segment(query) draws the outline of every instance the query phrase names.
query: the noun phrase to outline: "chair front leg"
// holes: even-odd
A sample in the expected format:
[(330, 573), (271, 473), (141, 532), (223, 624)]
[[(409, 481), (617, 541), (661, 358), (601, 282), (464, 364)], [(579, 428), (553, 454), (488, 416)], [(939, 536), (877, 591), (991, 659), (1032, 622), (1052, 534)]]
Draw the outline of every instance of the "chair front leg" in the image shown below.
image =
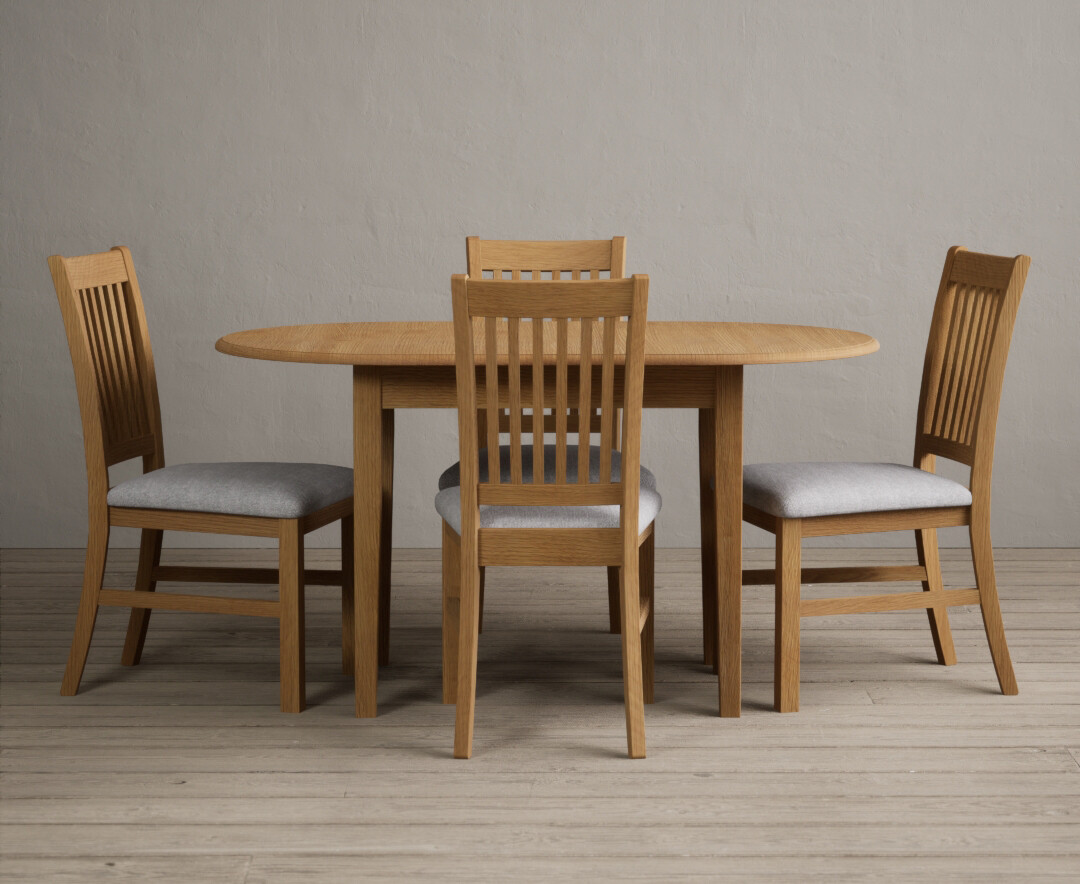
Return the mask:
[(61, 695), (68, 696), (76, 694), (80, 684), (96, 620), (98, 601), (102, 585), (108, 549), (109, 529), (107, 518), (95, 521), (92, 517), (88, 539), (82, 590), (73, 639), (61, 687)]
[(455, 703), (458, 672), (458, 649), (460, 625), (460, 588), (461, 584), (460, 563), (460, 540), (456, 532), (444, 520), (442, 533), (442, 687), (444, 704)]
[(304, 559), (303, 538), (298, 520), (281, 520), (279, 539), (279, 619), (281, 703), (282, 712), (299, 713), (305, 708), (305, 662)]
[(801, 571), (801, 521), (797, 519), (778, 519), (777, 524), (775, 563), (774, 706), (777, 712), (796, 712), (799, 708), (800, 671), (800, 623)]
[(973, 508), (971, 524), (969, 530), (974, 568), (984, 626), (1001, 691), (1006, 695), (1018, 695), (1018, 688), (1006, 640), (997, 590), (988, 511)]
[[(143, 529), (141, 533), (140, 551), (135, 586), (136, 591), (152, 592), (156, 590), (156, 581), (153, 576), (153, 571), (159, 566), (162, 544), (163, 530)], [(122, 665), (136, 665), (140, 662), (151, 612), (150, 608), (132, 608), (130, 615), (122, 656)]]
[[(921, 529), (915, 531), (916, 544), (919, 564), (926, 569), (927, 578), (922, 583), (924, 591), (943, 591), (943, 584), (936, 529)], [(946, 606), (928, 608), (927, 612), (938, 662), (944, 665), (954, 665), (956, 661), (956, 654)]]

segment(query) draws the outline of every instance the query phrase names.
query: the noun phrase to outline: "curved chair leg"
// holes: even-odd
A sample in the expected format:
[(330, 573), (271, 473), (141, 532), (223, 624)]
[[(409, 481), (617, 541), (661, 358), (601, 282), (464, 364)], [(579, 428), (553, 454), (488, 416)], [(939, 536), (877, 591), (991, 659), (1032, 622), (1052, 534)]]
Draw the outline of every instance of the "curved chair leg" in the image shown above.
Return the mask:
[(629, 758), (644, 758), (646, 753), (644, 719), (642, 673), (641, 638), (639, 630), (640, 614), (640, 599), (637, 554), (636, 550), (632, 555), (626, 555), (621, 570), (621, 624), (623, 675), (628, 752)]
[(99, 597), (102, 586), (109, 541), (109, 526), (106, 520), (92, 522), (88, 539), (83, 585), (73, 639), (61, 687), (61, 694), (65, 696), (76, 695), (80, 684), (95, 624)]
[(341, 558), (342, 580), (342, 661), (343, 673), (348, 676), (352, 676), (354, 669), (355, 643), (355, 603), (354, 580), (354, 525), (352, 515), (341, 519)]
[(620, 615), (620, 593), (619, 566), (607, 566), (607, 572), (609, 619), (609, 634), (619, 634), (621, 626)]
[(460, 610), (454, 751), (454, 758), (471, 758), (474, 721), (479, 621), (479, 570), (475, 537), (471, 546), (462, 537), (460, 560)]
[[(153, 571), (159, 566), (162, 544), (163, 530), (143, 529), (141, 533), (140, 551), (135, 586), (136, 591), (152, 592), (156, 590), (156, 581), (153, 577)], [(150, 608), (132, 608), (130, 615), (122, 656), (122, 664), (127, 666), (136, 665), (140, 662), (151, 612)]]
[(279, 613), (281, 708), (282, 712), (299, 713), (305, 708), (305, 666), (304, 555), (303, 538), (298, 520), (282, 520), (279, 541)]
[(775, 558), (775, 581), (774, 708), (779, 712), (797, 712), (799, 708), (800, 668), (800, 612), (799, 608), (801, 589), (801, 521), (797, 519), (777, 519)]
[(655, 605), (654, 582), (654, 558), (655, 528), (639, 549), (639, 569), (640, 591), (642, 602), (648, 605), (648, 614), (641, 631), (642, 677), (644, 704), (654, 704), (655, 687), (654, 668), (654, 621)]
[(442, 532), (442, 680), (443, 704), (453, 704), (456, 700), (456, 686), (458, 674), (458, 648), (460, 625), (460, 541), (456, 532), (444, 521)]
[(980, 513), (973, 509), (971, 526), (969, 530), (974, 568), (984, 626), (1001, 691), (1006, 695), (1018, 695), (1018, 687), (1007, 645), (997, 591), (988, 513)]
[[(924, 591), (943, 591), (943, 585), (936, 529), (921, 529), (914, 531), (919, 564), (926, 569), (927, 577), (922, 584)], [(938, 662), (944, 665), (954, 665), (957, 659), (946, 607), (942, 606), (937, 608), (928, 608), (927, 612)]]

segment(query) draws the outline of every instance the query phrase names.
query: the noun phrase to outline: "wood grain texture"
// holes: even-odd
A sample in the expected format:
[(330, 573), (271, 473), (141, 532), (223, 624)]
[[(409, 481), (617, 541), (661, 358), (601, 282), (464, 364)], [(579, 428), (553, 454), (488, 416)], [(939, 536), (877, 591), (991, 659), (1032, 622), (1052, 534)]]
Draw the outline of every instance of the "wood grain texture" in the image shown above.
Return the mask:
[[(700, 322), (680, 323), (652, 322), (645, 331), (642, 407), (700, 408), (714, 417), (707, 428), (712, 461), (721, 449), (715, 442), (721, 433), (738, 437), (741, 470), (741, 366), (847, 358), (874, 352), (879, 344), (867, 335), (833, 329), (765, 324)], [(364, 373), (381, 408), (457, 408), (457, 389), (464, 380), (456, 363), (452, 322), (413, 322), (409, 323), (344, 323), (254, 330), (227, 335), (216, 343), (219, 351), (245, 357), (286, 361), (354, 365), (354, 378)], [(522, 374), (520, 396), (537, 410), (553, 407), (555, 439), (564, 438), (571, 425), (569, 404), (580, 397), (579, 373), (570, 369), (573, 358), (581, 359), (580, 325), (560, 320), (533, 324), (532, 333), (519, 339)], [(726, 714), (738, 715), (737, 666), (738, 624), (735, 586), (740, 568), (735, 550), (742, 542), (737, 508), (716, 519), (719, 509), (741, 499), (741, 489), (720, 503), (717, 489), (701, 502), (703, 532), (725, 531), (724, 549), (702, 540), (714, 555), (724, 554), (728, 563), (724, 585), (729, 604), (712, 618), (734, 617), (726, 628), (728, 661)], [(732, 377), (739, 374), (739, 427), (715, 417), (720, 375)], [(475, 361), (470, 368), (479, 402), (488, 402), (485, 330), (479, 324), (470, 330)], [(497, 438), (509, 400), (509, 390), (476, 412), (476, 431)], [(379, 448), (356, 415), (354, 396), (354, 471), (366, 475), (368, 453)], [(604, 394), (603, 329), (596, 323), (589, 347), (596, 356), (588, 385)], [(382, 531), (381, 508), (364, 500), (362, 518), (357, 519), (357, 551), (363, 536)], [(357, 709), (375, 715), (377, 676), (369, 674), (357, 686)], [(716, 565), (710, 559), (703, 568), (703, 608), (709, 617)], [(511, 266), (508, 281), (505, 267), (489, 283), (504, 293), (527, 274)], [(612, 279), (624, 277), (625, 241), (612, 243)], [(625, 395), (625, 367), (616, 354), (611, 392), (616, 400)], [(508, 363), (505, 326), (495, 327), (498, 375)], [(365, 590), (358, 584), (369, 567), (356, 558), (358, 619)], [(480, 241), (468, 238), (467, 260), (479, 260)], [(556, 471), (565, 470), (565, 447), (556, 443)], [(704, 628), (706, 656), (717, 657), (710, 647), (712, 627)], [(626, 327), (616, 329), (616, 348), (625, 347)], [(365, 610), (373, 617), (390, 606), (370, 604)], [(546, 272), (535, 268), (528, 276), (541, 283)], [(487, 417), (488, 410), (501, 414), (498, 422)], [(615, 608), (609, 608), (609, 622), (615, 623)], [(366, 672), (377, 664), (356, 664)], [(726, 460), (729, 480), (736, 471)], [(559, 285), (553, 272), (547, 285)], [(375, 420), (374, 409), (365, 418)], [(724, 439), (730, 451), (732, 438)]]
[[(625, 483), (612, 476), (612, 452), (607, 452), (605, 474), (594, 481), (584, 467), (572, 479), (567, 472), (571, 418), (576, 424), (578, 464), (588, 463), (593, 411), (598, 409), (602, 437), (613, 445), (614, 412), (620, 411), (623, 421), (620, 452), (623, 475), (639, 475), (643, 353), (648, 281), (644, 276), (625, 280), (562, 280), (557, 270), (549, 282), (515, 279), (474, 280), (464, 275), (452, 279), (457, 358), (462, 517), (460, 538), (444, 521), (444, 566), (458, 568), (456, 623), (453, 579), (444, 577), (444, 699), (452, 694), (456, 702), (454, 757), (471, 758), (476, 699), (476, 672), (481, 609), (481, 568), (500, 565), (602, 564), (619, 571), (619, 597), (609, 612), (619, 611), (623, 650), (628, 755), (633, 758), (644, 757), (642, 628), (649, 627), (648, 662), (651, 667), (651, 580), (643, 581), (648, 603), (641, 599), (638, 565), (652, 567), (651, 550), (639, 556), (642, 541), (651, 542), (651, 525), (638, 537), (638, 482)], [(526, 482), (521, 464), (524, 402), (537, 403), (537, 395), (522, 395), (522, 372), (538, 368), (535, 351), (529, 360), (521, 358), (522, 341), (541, 341), (546, 324), (555, 328), (556, 352), (553, 412), (555, 463), (553, 482), (537, 469)], [(619, 505), (619, 528), (583, 529), (479, 528), (481, 505), (531, 507)], [(595, 403), (590, 371), (579, 371), (578, 397), (568, 397), (568, 324), (573, 320), (580, 329), (579, 363), (592, 365), (593, 317), (599, 322), (601, 378)], [(500, 478), (498, 435), (505, 389), (511, 466), (507, 476)], [(614, 366), (618, 343), (612, 322), (626, 318), (623, 386), (615, 397)], [(475, 469), (480, 457), (477, 429), (486, 423), (489, 478), (480, 484)], [(529, 428), (534, 452), (544, 447), (546, 419), (534, 412)], [(456, 660), (458, 681), (452, 692), (445, 683), (446, 672)], [(478, 396), (476, 364), (483, 364), (484, 398)], [(485, 423), (476, 418), (478, 406), (489, 416)], [(479, 343), (475, 331), (479, 324), (484, 332)], [(521, 330), (522, 319), (530, 323), (529, 332)]]
[[(603, 272), (612, 280), (622, 280), (626, 275), (626, 236), (612, 236), (610, 241), (591, 242), (587, 241), (550, 242), (482, 240), (479, 236), (469, 236), (464, 238), (468, 276), (478, 281), (487, 274), (510, 270), (512, 280), (542, 281), (544, 269), (570, 270), (573, 280), (581, 280), (586, 273), (591, 280), (597, 280)], [(600, 385), (603, 401), (592, 428), (600, 433), (600, 473), (605, 482), (610, 480), (610, 450), (619, 447), (620, 419), (612, 406), (615, 393), (615, 342), (604, 339), (605, 358)], [(532, 414), (544, 414), (543, 379), (544, 329), (539, 317), (533, 316), (531, 324), (531, 379), (537, 379), (522, 405), (531, 405), (531, 413), (517, 416), (517, 432), (532, 433)], [(608, 618), (611, 634), (619, 632), (619, 566), (608, 566)], [(532, 449), (532, 474), (539, 475), (543, 470), (543, 448), (535, 445)], [(484, 632), (484, 569), (482, 565), (480, 575), (480, 632)], [(509, 417), (500, 411), (499, 431), (511, 433), (511, 447), (515, 438)], [(546, 432), (555, 433), (557, 428), (554, 414), (545, 414), (543, 420)], [(479, 438), (486, 438), (486, 411), (476, 413), (477, 426), (483, 428)], [(567, 421), (567, 431), (578, 432), (578, 421)], [(615, 324), (603, 326), (605, 336), (613, 334)], [(511, 451), (511, 466), (517, 468), (518, 453)], [(514, 368), (510, 364), (510, 376), (514, 379)], [(600, 424), (601, 414), (609, 419)], [(517, 349), (511, 343), (510, 353)]]
[[(341, 500), (298, 519), (283, 520), (216, 513), (112, 507), (108, 506), (109, 466), (140, 456), (144, 473), (165, 467), (158, 389), (142, 297), (129, 249), (118, 246), (109, 252), (68, 258), (53, 255), (48, 261), (66, 331), (80, 405), (88, 481), (89, 525), (84, 584), (61, 695), (77, 694), (100, 606), (131, 607), (121, 662), (128, 667), (140, 663), (152, 609), (275, 617), (281, 620), (281, 650), (289, 655), (281, 660), (281, 709), (300, 712), (303, 702), (303, 534), (352, 514), (352, 498)], [(288, 569), (201, 569), (188, 567), (159, 568), (164, 529), (278, 538)], [(102, 588), (112, 526), (141, 528), (139, 565), (133, 592)], [(279, 584), (280, 602), (156, 592), (158, 580), (239, 582), (249, 578), (266, 583), (268, 577)], [(343, 621), (343, 633), (351, 631), (351, 616)], [(343, 597), (350, 597), (351, 588), (343, 584)]]
[[(81, 583), (81, 554), (73, 549), (0, 552), (0, 874), (13, 881), (265, 881), (429, 878), (434, 861), (443, 880), (504, 880), (509, 866), (523, 879), (726, 879), (844, 880), (961, 881), (1070, 880), (1080, 859), (1079, 756), (1080, 555), (1074, 550), (998, 550), (997, 579), (1022, 695), (1001, 698), (977, 609), (951, 609), (959, 664), (937, 666), (922, 612), (803, 621), (803, 709), (792, 717), (772, 714), (772, 592), (746, 590), (743, 719), (716, 719), (713, 675), (701, 664), (697, 551), (656, 549), (656, 704), (646, 707), (649, 758), (626, 761), (618, 639), (605, 633), (601, 568), (492, 569), (488, 636), (481, 642), (475, 761), (465, 766), (449, 757), (453, 713), (441, 703), (439, 630), (440, 560), (438, 551), (396, 551), (396, 657), (381, 685), (385, 714), (372, 723), (354, 719), (350, 679), (340, 673), (337, 591), (308, 588), (308, 710), (298, 717), (278, 713), (277, 623), (188, 614), (162, 615), (148, 635), (143, 665), (129, 670), (115, 660), (128, 626), (125, 612), (102, 609), (86, 670), (87, 689), (74, 699), (55, 696)], [(164, 550), (163, 560), (207, 567), (276, 567), (276, 550)], [(807, 549), (806, 567), (911, 563), (912, 550)], [(940, 551), (946, 584), (973, 584), (966, 548)], [(109, 558), (108, 584), (132, 585), (138, 550), (116, 549)], [(337, 568), (337, 550), (308, 549), (307, 568)], [(772, 550), (746, 550), (747, 568), (772, 567)], [(541, 613), (555, 596), (563, 615), (553, 623)], [(251, 598), (268, 597), (266, 586), (241, 590)]]
[(353, 373), (354, 519), (354, 627), (355, 631), (354, 670), (355, 709), (357, 717), (375, 717), (376, 711), (380, 610), (381, 594), (379, 580), (381, 575), (383, 486), (383, 443), (381, 386), (378, 374), (371, 369), (357, 366)]
[[(956, 245), (947, 253), (933, 314), (924, 362), (915, 438), (914, 466), (933, 474), (937, 457), (945, 457), (971, 467), (969, 483), (972, 499), (971, 506), (853, 513), (789, 520), (745, 506), (744, 519), (776, 535), (776, 710), (798, 710), (798, 645), (799, 617), (926, 608), (938, 662), (953, 666), (957, 660), (947, 608), (978, 603), (1001, 692), (1012, 696), (1019, 692), (1006, 640), (996, 585), (990, 529), (990, 501), (994, 443), (1003, 376), (1012, 333), (1030, 262), (1028, 256), (1004, 257), (973, 253)], [(795, 552), (792, 573), (781, 572), (781, 549), (800, 542), (798, 538), (905, 530), (914, 529), (922, 592), (806, 600), (793, 612), (800, 573)], [(976, 589), (943, 590), (936, 528), (968, 525)], [(873, 580), (912, 580), (909, 568), (877, 568)], [(768, 576), (766, 571), (746, 575), (755, 583)], [(822, 579), (843, 577), (829, 573), (815, 575)]]
[(715, 421), (713, 450), (715, 482), (712, 507), (716, 522), (717, 603), (716, 650), (720, 716), (739, 717), (741, 713), (742, 510), (743, 430), (743, 367), (738, 365), (719, 368), (716, 374), (716, 399), (712, 413)]
[[(377, 322), (287, 326), (236, 332), (223, 336), (215, 346), (220, 352), (241, 357), (291, 362), (375, 366), (453, 367), (454, 363), (453, 331), (451, 322)], [(646, 331), (645, 365), (699, 366), (769, 364), (818, 361), (852, 357), (875, 352), (879, 346), (875, 339), (862, 333), (818, 327), (757, 323), (652, 321)], [(579, 333), (570, 335), (570, 354), (577, 357)], [(554, 345), (545, 356), (545, 364), (554, 364)]]

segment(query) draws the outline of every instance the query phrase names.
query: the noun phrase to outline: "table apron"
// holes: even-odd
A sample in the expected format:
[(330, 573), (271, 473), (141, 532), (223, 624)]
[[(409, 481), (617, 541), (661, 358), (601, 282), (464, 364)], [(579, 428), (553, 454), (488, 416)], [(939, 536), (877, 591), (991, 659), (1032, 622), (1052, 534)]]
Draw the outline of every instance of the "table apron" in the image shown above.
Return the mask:
[[(457, 398), (455, 369), (451, 366), (395, 367), (380, 367), (383, 408), (457, 408)], [(714, 408), (716, 399), (716, 366), (701, 366), (662, 365), (645, 367), (643, 397), (643, 406), (647, 408)], [(555, 382), (554, 366), (545, 368), (544, 387), (545, 405), (554, 405)], [(529, 403), (532, 399), (531, 371), (523, 366), (522, 377), (522, 400)], [(578, 398), (577, 372), (572, 366), (568, 374), (568, 400), (575, 403)], [(484, 401), (484, 369), (477, 369), (477, 399)], [(615, 395), (620, 397), (622, 388), (622, 368), (615, 367)], [(597, 365), (593, 370), (592, 390), (600, 391), (600, 369)], [(504, 401), (508, 393), (507, 386), (504, 382), (499, 388)]]

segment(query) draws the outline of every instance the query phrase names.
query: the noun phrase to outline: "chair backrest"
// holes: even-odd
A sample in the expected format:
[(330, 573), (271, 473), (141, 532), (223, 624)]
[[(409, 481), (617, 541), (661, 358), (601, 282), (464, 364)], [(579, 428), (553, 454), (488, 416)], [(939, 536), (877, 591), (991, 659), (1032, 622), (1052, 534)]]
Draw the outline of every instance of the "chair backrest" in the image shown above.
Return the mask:
[[(618, 235), (609, 240), (553, 241), (487, 240), (471, 236), (466, 238), (467, 270), (470, 279), (479, 280), (484, 278), (520, 280), (601, 279), (605, 273), (609, 279), (625, 279), (626, 238)], [(500, 434), (509, 432), (509, 415), (500, 409), (498, 422)], [(578, 432), (579, 415), (576, 409), (572, 409), (568, 417), (570, 432)], [(599, 431), (598, 417), (594, 412), (589, 423), (593, 432)], [(486, 411), (480, 421), (481, 435), (485, 434), (487, 422)], [(549, 418), (546, 422), (549, 433), (555, 428)]]
[(466, 238), (467, 272), (471, 279), (479, 280), (488, 272), (493, 279), (545, 279), (559, 280), (565, 277), (575, 280), (584, 278), (601, 279), (604, 272), (612, 279), (625, 279), (625, 237), (617, 236), (610, 240), (580, 241), (519, 241), (485, 240), (472, 236)]
[(936, 303), (925, 358), (915, 444), (915, 464), (933, 470), (933, 456), (942, 456), (972, 467), (971, 489), (988, 491), (1002, 382), (1013, 328), (1030, 262), (1029, 256), (1004, 257), (975, 253), (954, 245), (947, 254)]
[[(637, 533), (642, 393), (648, 278), (642, 275), (622, 280), (570, 281), (526, 281), (474, 280), (462, 275), (452, 278), (461, 459), (463, 532), (477, 529), (478, 505), (621, 505), (622, 528)], [(488, 482), (479, 483), (477, 469), (480, 443), (477, 434), (476, 410), (505, 408), (509, 412), (510, 481), (501, 482), (497, 428), (488, 423)], [(572, 408), (584, 413), (598, 409), (600, 460), (598, 482), (589, 481), (591, 427), (585, 421), (577, 438), (577, 477), (570, 482), (567, 461), (569, 445), (568, 413)], [(544, 483), (543, 439), (532, 417), (552, 409), (556, 452), (554, 482)], [(533, 439), (532, 481), (527, 482), (522, 465), (523, 437)], [(613, 481), (612, 452), (621, 454), (620, 480)], [(623, 408), (622, 434), (616, 434), (615, 420), (618, 409)], [(482, 366), (483, 392), (479, 396), (477, 366)], [(622, 365), (621, 379), (616, 378), (616, 365)]]
[(74, 257), (51, 256), (48, 260), (65, 326), (78, 391), (92, 506), (99, 495), (102, 505), (108, 488), (108, 466), (136, 457), (143, 457), (144, 469), (154, 469), (164, 465), (164, 459), (159, 400), (152, 353), (140, 291), (128, 248), (116, 247), (107, 252)]

